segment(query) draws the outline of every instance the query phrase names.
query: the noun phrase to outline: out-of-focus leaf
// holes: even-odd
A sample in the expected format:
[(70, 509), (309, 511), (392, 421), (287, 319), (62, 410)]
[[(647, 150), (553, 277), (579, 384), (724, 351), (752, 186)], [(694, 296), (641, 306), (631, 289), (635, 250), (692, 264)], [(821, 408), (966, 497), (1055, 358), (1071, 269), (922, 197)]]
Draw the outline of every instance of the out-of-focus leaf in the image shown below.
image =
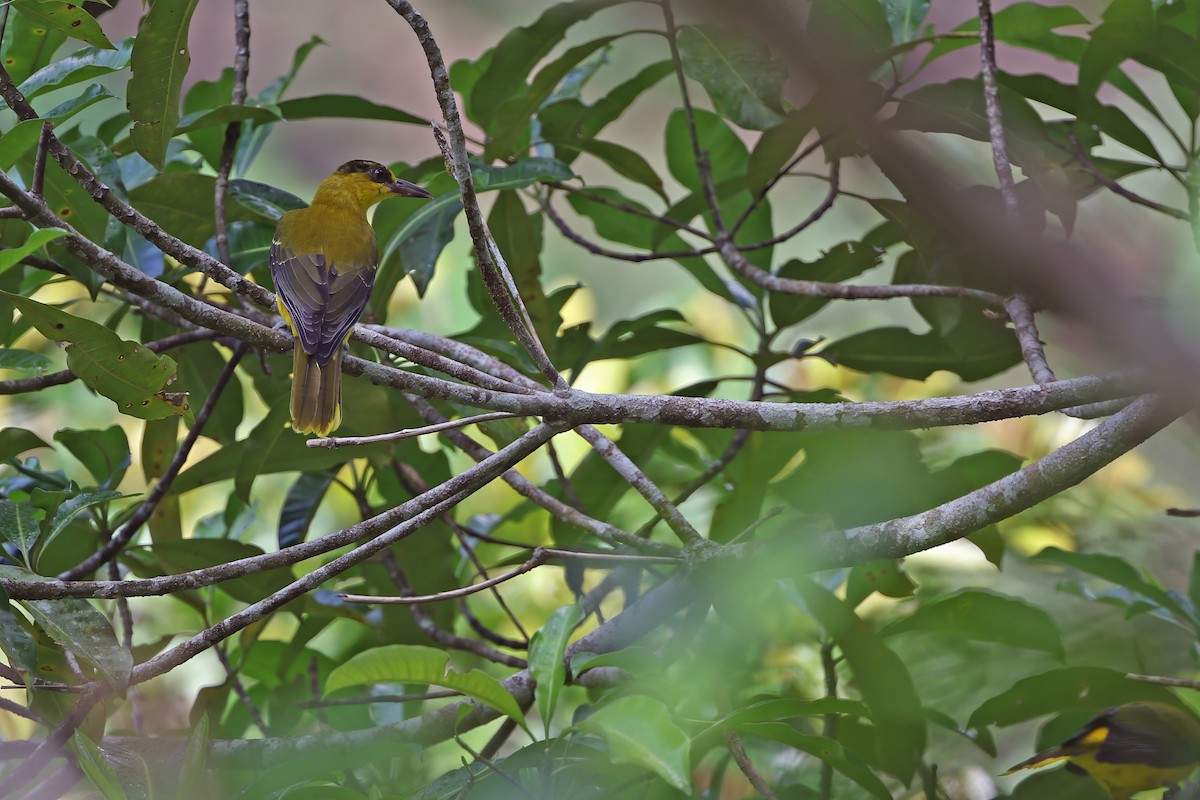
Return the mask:
[(444, 652), (430, 647), (410, 645), (389, 645), (360, 652), (332, 671), (326, 681), (324, 692), (325, 696), (347, 687), (380, 683), (407, 683), (434, 684), (459, 691), (511, 717), (524, 727), (524, 717), (514, 697), (496, 679), (477, 669), (466, 673), (448, 670), (448, 655)]
[(807, 44), (816, 52), (837, 54), (848, 65), (860, 65), (864, 67), (874, 62), (876, 54), (893, 44), (893, 31), (888, 17), (880, 0), (814, 0), (806, 28)]
[(310, 526), (328, 489), (336, 476), (333, 471), (302, 473), (289, 488), (280, 512), (277, 539), (279, 548), (285, 548), (304, 541)]
[(13, 6), (24, 16), (70, 37), (78, 39), (99, 48), (113, 48), (112, 44), (105, 35), (96, 19), (84, 9), (83, 4), (68, 2), (64, 0), (12, 0)]
[(749, 158), (746, 179), (747, 188), (752, 192), (758, 192), (772, 179), (776, 176), (795, 154), (803, 140), (813, 128), (812, 116), (802, 111), (794, 111), (789, 113), (774, 125), (766, 129), (752, 150)]
[(81, 462), (100, 486), (104, 488), (112, 488), (119, 484), (131, 461), (130, 449), (123, 428), (114, 424), (106, 429), (61, 429), (55, 433), (54, 439), (65, 447), (77, 459)]
[(134, 122), (131, 138), (136, 149), (150, 164), (161, 171), (165, 164), (168, 143), (174, 135), (180, 116), (180, 92), (190, 61), (188, 34), (191, 17), (200, 0), (155, 0), (141, 20), (131, 56), (132, 76), (128, 84), (127, 97), (128, 107)]
[(688, 737), (672, 719), (669, 710), (660, 700), (641, 695), (632, 695), (619, 698), (603, 706), (576, 726), (580, 730), (601, 736), (609, 743), (612, 760), (617, 763), (628, 763), (649, 769), (679, 791), (690, 794), (692, 790)]
[(85, 47), (72, 54), (63, 57), (40, 69), (22, 82), (18, 88), (27, 99), (31, 100), (42, 93), (90, 80), (122, 70), (129, 66), (133, 43), (133, 37), (119, 41), (116, 47)]
[[(32, 673), (37, 670), (38, 663), (36, 642), (23, 623), (16, 618), (17, 612), (4, 590), (0, 588), (0, 648), (8, 658), (10, 664)], [(37, 579), (33, 573), (17, 568), (11, 568), (5, 577), (24, 579)]]
[[(885, 559), (854, 566), (847, 579), (846, 594), (846, 602), (852, 608), (856, 608), (862, 601), (875, 592), (887, 597), (898, 598), (913, 596), (917, 584), (901, 569), (901, 561), (894, 559)], [(881, 635), (886, 635), (886, 631), (881, 631)]]
[(955, 722), (950, 716), (934, 709), (926, 708), (925, 710), (927, 719), (932, 723), (944, 729), (960, 735), (978, 747), (993, 758), (997, 756), (997, 748), (993, 735), (987, 727), (975, 728), (964, 727)]
[(873, 797), (889, 800), (893, 796), (883, 783), (858, 756), (843, 747), (841, 743), (827, 737), (804, 734), (786, 724), (775, 722), (745, 724), (738, 727), (741, 732), (777, 741), (806, 753), (826, 763), (868, 792)]
[[(995, 35), (998, 41), (1049, 53), (1073, 61), (1077, 60), (1083, 46), (1083, 40), (1051, 33), (1057, 28), (1088, 24), (1088, 20), (1077, 8), (1066, 5), (1048, 5), (1038, 2), (1018, 2), (996, 11), (993, 16)], [(952, 38), (946, 37), (936, 42), (925, 59), (926, 63), (955, 50), (968, 47), (978, 48), (978, 41), (970, 38)], [(968, 20), (954, 29), (956, 33), (978, 32), (979, 18), (972, 12)]]
[(678, 43), (685, 73), (704, 86), (718, 114), (743, 128), (754, 130), (765, 130), (782, 121), (783, 110), (781, 99), (783, 84), (787, 77), (787, 69), (783, 62), (773, 57), (764, 41), (743, 31), (710, 25), (687, 25), (678, 32)]
[(1071, 552), (1055, 547), (1048, 547), (1032, 558), (1034, 562), (1067, 566), (1110, 582), (1141, 596), (1152, 605), (1167, 609), (1183, 618), (1188, 618), (1193, 613), (1181, 605), (1178, 599), (1150, 578), (1144, 576), (1128, 562), (1116, 556), (1104, 554)]
[[(172, 542), (157, 542), (148, 550), (132, 551), (131, 568), (143, 577), (165, 574), (174, 574), (213, 567), (238, 560), (262, 555), (262, 548), (230, 539), (190, 538)], [(221, 590), (240, 602), (253, 603), (287, 585), (291, 579), (285, 568), (252, 574), (218, 584)], [(138, 563), (132, 563), (134, 557)]]
[(968, 725), (973, 728), (994, 725), (1003, 727), (1064, 710), (1085, 710), (1097, 712), (1107, 707), (1142, 700), (1165, 702), (1171, 704), (1179, 703), (1169, 690), (1159, 686), (1126, 680), (1124, 672), (1098, 667), (1068, 667), (1041, 673), (1019, 680), (1009, 689), (987, 700), (971, 715)]
[(114, 402), (121, 413), (144, 419), (151, 419), (186, 413), (187, 409), (169, 403), (163, 396), (164, 389), (176, 373), (176, 363), (169, 357), (156, 355), (141, 344), (120, 339), (115, 332), (102, 325), (17, 295), (0, 292), (0, 297), (15, 305), (28, 318), (41, 334), (54, 341), (67, 342), (67, 366), (91, 388)]
[(195, 787), (208, 785), (211, 780), (207, 767), (208, 752), (210, 746), (209, 737), (209, 716), (203, 713), (197, 723), (193, 724), (179, 774), (176, 800), (190, 800), (194, 795)]
[(1044, 800), (1049, 797), (1058, 800), (1108, 800), (1111, 796), (1098, 783), (1087, 776), (1078, 774), (1071, 770), (1062, 768), (1046, 770), (1030, 775), (1023, 780), (1009, 793), (1000, 796), (999, 800)]
[(853, 680), (877, 725), (888, 732), (888, 736), (879, 738), (877, 756), (882, 767), (906, 783), (912, 778), (925, 747), (926, 727), (923, 709), (908, 670), (899, 658), (847, 605), (824, 589), (806, 579), (797, 579), (795, 585), (807, 608), (838, 645), (853, 675)]
[(990, 642), (1046, 652), (1061, 660), (1064, 654), (1060, 632), (1056, 623), (1044, 610), (1025, 601), (983, 590), (965, 589), (925, 602), (912, 614), (894, 620), (879, 632), (884, 637), (912, 631), (943, 633), (963, 639)]
[(133, 662), (132, 655), (119, 644), (109, 620), (85, 600), (73, 599), (31, 600), (22, 601), (40, 627), (48, 633), (57, 643), (97, 668), (105, 680), (119, 696), (124, 696)]
[(536, 682), (535, 695), (539, 715), (543, 721), (545, 736), (549, 738), (550, 724), (566, 681), (566, 668), (564, 662), (564, 653), (571, 633), (586, 617), (580, 604), (572, 604), (557, 609), (540, 629), (534, 633), (530, 642), (529, 655), (530, 674)]
[(32, 432), (25, 429), (13, 427), (6, 427), (0, 431), (0, 462), (6, 462), (32, 449), (50, 447), (45, 441)]
[(72, 749), (76, 757), (76, 762), (92, 784), (106, 800), (128, 800), (128, 796), (124, 790), (117, 774), (100, 748), (81, 731), (76, 731), (72, 738)]
[(930, 0), (881, 0), (893, 35), (893, 42), (898, 44), (908, 42), (920, 36), (921, 26), (929, 12)]
[[(303, 65), (316, 47), (326, 43), (320, 37), (314, 35), (296, 49), (289, 70), (272, 81), (252, 102), (277, 105), (292, 83)], [(247, 123), (244, 128), (236, 162), (236, 171), (244, 174), (256, 158), (271, 131), (275, 128), (273, 123), (258, 125)], [(232, 93), (222, 96), (220, 102), (227, 102)], [(233, 85), (231, 71), (229, 85)]]

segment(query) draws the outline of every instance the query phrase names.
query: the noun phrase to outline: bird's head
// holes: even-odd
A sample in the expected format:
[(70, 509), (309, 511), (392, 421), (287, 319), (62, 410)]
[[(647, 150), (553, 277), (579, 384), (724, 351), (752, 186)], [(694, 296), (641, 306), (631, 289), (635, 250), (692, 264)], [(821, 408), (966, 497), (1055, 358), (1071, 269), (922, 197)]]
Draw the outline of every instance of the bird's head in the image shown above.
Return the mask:
[(369, 160), (352, 160), (343, 164), (321, 183), (314, 198), (314, 203), (329, 203), (354, 205), (364, 211), (376, 203), (389, 197), (431, 198), (431, 194), (415, 184), (399, 179), (385, 165)]

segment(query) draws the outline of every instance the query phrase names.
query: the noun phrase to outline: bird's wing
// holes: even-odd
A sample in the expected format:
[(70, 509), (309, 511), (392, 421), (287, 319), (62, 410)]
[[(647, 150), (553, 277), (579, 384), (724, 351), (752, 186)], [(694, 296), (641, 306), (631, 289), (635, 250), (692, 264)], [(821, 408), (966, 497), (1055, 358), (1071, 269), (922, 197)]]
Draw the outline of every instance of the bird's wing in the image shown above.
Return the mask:
[(1152, 767), (1165, 768), (1180, 767), (1196, 763), (1200, 757), (1187, 743), (1178, 738), (1174, 730), (1164, 725), (1151, 727), (1139, 724), (1140, 720), (1129, 721), (1118, 716), (1109, 718), (1107, 722), (1108, 733), (1095, 752), (1096, 761), (1117, 764), (1144, 764)]
[(374, 281), (375, 271), (372, 264), (328, 263), (325, 255), (318, 253), (300, 254), (285, 246), (277, 239), (272, 242), (269, 261), (277, 291), (291, 319), (298, 340), (304, 351), (315, 357), (322, 366), (328, 363), (364, 310)]

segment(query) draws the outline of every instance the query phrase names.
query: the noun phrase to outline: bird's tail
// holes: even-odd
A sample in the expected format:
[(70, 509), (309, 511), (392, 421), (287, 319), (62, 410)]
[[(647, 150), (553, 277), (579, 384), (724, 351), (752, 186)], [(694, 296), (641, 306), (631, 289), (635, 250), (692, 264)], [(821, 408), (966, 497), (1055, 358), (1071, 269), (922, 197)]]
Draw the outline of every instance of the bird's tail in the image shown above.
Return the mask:
[(339, 426), (341, 419), (341, 373), (342, 349), (338, 348), (325, 366), (321, 366), (313, 356), (305, 352), (297, 342), (294, 351), (293, 378), (290, 405), (290, 411), (293, 427), (299, 433), (313, 432), (324, 437)]

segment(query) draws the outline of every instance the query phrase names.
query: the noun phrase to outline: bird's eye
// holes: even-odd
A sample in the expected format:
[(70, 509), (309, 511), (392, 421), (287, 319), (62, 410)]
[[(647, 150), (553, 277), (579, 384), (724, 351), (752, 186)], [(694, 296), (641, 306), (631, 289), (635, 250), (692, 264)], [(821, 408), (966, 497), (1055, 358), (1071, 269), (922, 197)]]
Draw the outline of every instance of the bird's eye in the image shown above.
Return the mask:
[(387, 182), (387, 177), (383, 168), (376, 168), (371, 170), (370, 177), (377, 182)]

